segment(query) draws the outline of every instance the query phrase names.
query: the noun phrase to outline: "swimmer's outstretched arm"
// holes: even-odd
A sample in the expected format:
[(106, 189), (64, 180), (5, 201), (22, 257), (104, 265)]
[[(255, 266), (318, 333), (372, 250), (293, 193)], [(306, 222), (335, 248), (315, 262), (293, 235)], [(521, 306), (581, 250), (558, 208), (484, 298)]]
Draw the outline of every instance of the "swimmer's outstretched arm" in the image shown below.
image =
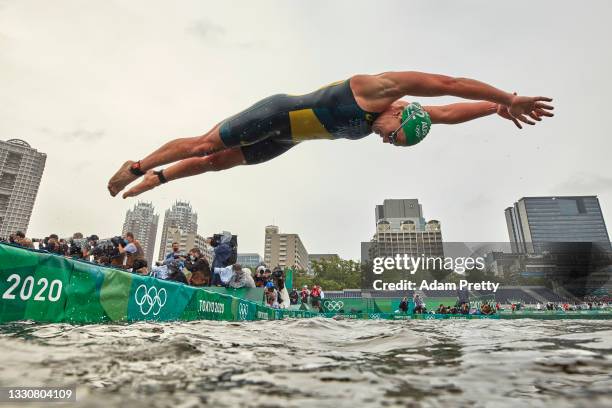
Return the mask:
[(496, 113), (500, 105), (492, 102), (484, 101), (483, 102), (467, 103), (460, 103), (438, 106), (424, 106), (423, 109), (429, 113), (432, 124), (456, 124), (469, 121)]
[(413, 71), (388, 72), (377, 75), (358, 75), (353, 78), (360, 90), (360, 96), (365, 100), (367, 105), (374, 107), (378, 104), (382, 107), (388, 106), (392, 102), (405, 96), (417, 96), (432, 97), (449, 95), (467, 99), (487, 101), (508, 107), (508, 115), (520, 121), (531, 125), (535, 124), (537, 110), (553, 110), (552, 106), (543, 102), (552, 102), (551, 98), (539, 96), (535, 97), (526, 97), (503, 91), (488, 84), (470, 78), (458, 78), (442, 75), (425, 73)]
[[(512, 121), (518, 128), (522, 128), (520, 122), (516, 119), (510, 116), (506, 106), (492, 102), (482, 101), (483, 102), (465, 103), (460, 103), (438, 106), (425, 106), (424, 108), (429, 114), (433, 124), (457, 124), (469, 121), (486, 116), (497, 114), (503, 118)], [(541, 116), (551, 117), (555, 115), (544, 110), (535, 113), (533, 119), (537, 121), (542, 121)]]

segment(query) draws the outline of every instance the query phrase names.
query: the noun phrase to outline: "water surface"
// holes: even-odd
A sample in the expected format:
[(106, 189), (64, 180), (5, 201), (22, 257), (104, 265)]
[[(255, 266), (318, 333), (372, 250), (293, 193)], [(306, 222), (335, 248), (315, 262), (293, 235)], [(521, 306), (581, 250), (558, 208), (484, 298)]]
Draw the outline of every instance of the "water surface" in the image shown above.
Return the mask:
[(194, 407), (206, 404), (217, 407), (253, 406), (286, 407), (442, 406), (446, 407), (469, 406), (520, 407), (524, 406), (587, 407), (612, 406), (612, 321), (463, 320), (413, 321), (335, 320), (319, 318), (238, 323), (209, 321), (76, 326), (60, 324), (45, 325), (26, 323), (0, 325), (0, 347), (3, 363), (0, 367), (0, 384), (21, 386), (77, 384), (78, 406), (103, 407), (114, 405), (130, 407)]

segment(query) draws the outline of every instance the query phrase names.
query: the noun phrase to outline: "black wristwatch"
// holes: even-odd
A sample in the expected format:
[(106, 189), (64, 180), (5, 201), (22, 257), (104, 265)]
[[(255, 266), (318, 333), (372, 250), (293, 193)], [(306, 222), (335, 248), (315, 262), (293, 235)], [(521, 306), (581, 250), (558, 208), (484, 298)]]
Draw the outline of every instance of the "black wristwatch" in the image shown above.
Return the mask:
[(163, 173), (163, 169), (158, 171), (153, 171), (155, 172), (153, 173), (157, 175), (160, 182), (162, 184), (166, 183), (168, 181), (164, 175)]

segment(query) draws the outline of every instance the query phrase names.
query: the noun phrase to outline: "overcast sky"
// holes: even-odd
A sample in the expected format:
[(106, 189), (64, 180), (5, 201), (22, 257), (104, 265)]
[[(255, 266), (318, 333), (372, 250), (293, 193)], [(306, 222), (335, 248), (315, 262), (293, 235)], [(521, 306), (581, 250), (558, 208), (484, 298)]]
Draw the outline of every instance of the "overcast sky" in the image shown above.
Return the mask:
[[(522, 196), (598, 194), (608, 227), (612, 226), (612, 144), (609, 97), (612, 91), (611, 2), (606, 0), (580, 3), (573, 1), (329, 1), (54, 1), (0, 0), (0, 139), (21, 138), (49, 156), (27, 234), (41, 238), (53, 232), (65, 236), (77, 231), (107, 236), (120, 233), (126, 210), (140, 199), (151, 202), (161, 215), (177, 198), (191, 202), (199, 217), (199, 231), (203, 236), (227, 229), (239, 235), (239, 252), (263, 252), (264, 227), (274, 222), (284, 232), (299, 233), (309, 253), (330, 252), (358, 259), (360, 241), (370, 239), (374, 231), (374, 206), (387, 198), (419, 198), (427, 219), (440, 219), (445, 241), (508, 241), (503, 210)], [(126, 159), (138, 160), (172, 138), (203, 134), (219, 121), (274, 93), (307, 93), (323, 85), (359, 73), (376, 73), (392, 70), (416, 70), (475, 78), (520, 94), (553, 96), (557, 117), (521, 131), (496, 116), (457, 126), (436, 125), (423, 143), (410, 149), (384, 145), (376, 135), (357, 141), (315, 141), (304, 143), (269, 163), (174, 181), (134, 199), (111, 198), (106, 191), (107, 180)], [(430, 104), (450, 102), (453, 98), (418, 100)]]

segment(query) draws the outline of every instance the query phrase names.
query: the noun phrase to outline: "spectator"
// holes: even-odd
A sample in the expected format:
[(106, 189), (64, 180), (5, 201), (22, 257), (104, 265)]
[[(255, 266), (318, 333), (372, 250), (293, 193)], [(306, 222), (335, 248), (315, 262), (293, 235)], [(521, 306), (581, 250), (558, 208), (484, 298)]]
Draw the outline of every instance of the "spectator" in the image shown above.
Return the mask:
[(274, 308), (279, 308), (278, 293), (275, 288), (273, 283), (269, 281), (266, 285), (265, 293), (266, 299), (266, 304), (271, 307)]
[(307, 285), (304, 285), (300, 294), (301, 302), (302, 303), (308, 303), (308, 299), (310, 294), (310, 292)]
[(264, 271), (263, 275), (264, 285), (264, 287), (267, 283), (272, 281), (272, 273), (270, 269), (268, 268), (267, 267)]
[(296, 289), (294, 287), (289, 294), (290, 302), (291, 305), (297, 305), (299, 297), (299, 295)]
[[(69, 256), (70, 248), (67, 241), (63, 238), (59, 240), (59, 252), (60, 254), (65, 256)], [(81, 254), (79, 252), (78, 256), (80, 259)]]
[(241, 288), (255, 288), (255, 283), (251, 275), (251, 271), (247, 268), (242, 268), (240, 264), (234, 264), (233, 267), (234, 273), (228, 284), (229, 287), (234, 289)]
[(485, 315), (490, 315), (495, 313), (495, 311), (489, 304), (485, 302), (481, 307), (481, 313)]
[(408, 311), (408, 304), (407, 297), (403, 297), (399, 305), (399, 311), (402, 313), (407, 313)]
[(314, 285), (310, 293), (311, 303), (312, 307), (320, 308), (321, 293), (320, 289), (318, 285)]
[(136, 260), (145, 260), (144, 252), (139, 242), (134, 237), (133, 232), (126, 232), (126, 239), (128, 243), (126, 246), (119, 246), (118, 249), (121, 254), (126, 254), (126, 263), (125, 265), (126, 269), (131, 269), (133, 265)]
[(49, 236), (45, 246), (45, 250), (52, 253), (59, 254), (61, 250), (59, 240), (59, 238), (57, 234), (51, 234)]
[(18, 231), (14, 234), (13, 238), (13, 242), (18, 245), (27, 248), (34, 249), (34, 246), (32, 240), (28, 238), (27, 239), (25, 235), (22, 231)]
[(211, 272), (209, 263), (203, 256), (202, 251), (198, 248), (192, 248), (189, 253), (189, 258), (186, 262), (186, 268), (192, 273), (188, 280), (190, 285), (195, 286), (206, 286), (210, 285), (211, 279)]
[(414, 308), (414, 313), (417, 314), (421, 314), (425, 313), (425, 308), (423, 302), (418, 294), (415, 293), (413, 300), (414, 302), (415, 307)]

